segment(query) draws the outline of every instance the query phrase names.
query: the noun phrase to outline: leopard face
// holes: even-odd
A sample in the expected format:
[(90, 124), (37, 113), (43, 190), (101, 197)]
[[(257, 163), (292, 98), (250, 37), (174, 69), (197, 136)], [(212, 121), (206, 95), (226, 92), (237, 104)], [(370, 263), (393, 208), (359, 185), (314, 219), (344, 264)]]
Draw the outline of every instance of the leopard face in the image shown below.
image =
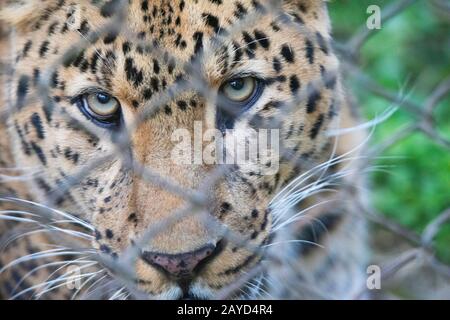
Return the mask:
[[(270, 241), (273, 216), (269, 205), (277, 191), (303, 170), (302, 163), (314, 163), (329, 156), (331, 138), (325, 132), (336, 124), (342, 92), (337, 72), (338, 62), (330, 47), (329, 23), (325, 4), (321, 1), (305, 0), (286, 0), (273, 7), (269, 2), (244, 0), (176, 1), (155, 0), (109, 1), (34, 1), (10, 1), (1, 16), (16, 28), (15, 70), (11, 84), (14, 93), (10, 102), (15, 111), (8, 124), (15, 161), (19, 167), (40, 167), (42, 174), (29, 182), (30, 193), (37, 202), (54, 204), (91, 225), (93, 239), (89, 246), (111, 259), (120, 260), (128, 247), (137, 248), (138, 254), (133, 261), (135, 282), (140, 290), (152, 297), (176, 299), (183, 297), (210, 298), (260, 263), (264, 255), (264, 246)], [(266, 163), (249, 166), (234, 165), (208, 186), (208, 178), (220, 166), (212, 164), (180, 164), (173, 161), (172, 152), (176, 143), (172, 137), (174, 131), (183, 128), (194, 135), (194, 124), (198, 120), (205, 129), (278, 129), (281, 148), (278, 169), (273, 174), (260, 174)], [(74, 176), (80, 181), (66, 188)], [(229, 233), (245, 242), (230, 240)], [(219, 227), (211, 228), (211, 218)]]

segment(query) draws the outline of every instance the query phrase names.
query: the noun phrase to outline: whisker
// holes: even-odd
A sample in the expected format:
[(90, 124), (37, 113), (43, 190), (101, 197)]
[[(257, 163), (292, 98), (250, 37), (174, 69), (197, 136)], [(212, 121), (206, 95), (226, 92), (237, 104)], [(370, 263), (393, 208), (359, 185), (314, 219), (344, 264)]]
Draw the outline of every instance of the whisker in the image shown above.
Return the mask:
[[(79, 294), (84, 287), (86, 285), (91, 281), (95, 279), (98, 276), (102, 274), (100, 272), (99, 274), (95, 274), (90, 277), (81, 284), (79, 288), (75, 291), (71, 298), (71, 300), (75, 300), (77, 295)], [(101, 270), (99, 271), (106, 272), (106, 270), (105, 270)]]
[[(26, 279), (28, 277), (32, 274), (44, 268), (61, 265), (63, 264), (67, 264), (67, 261), (57, 261), (55, 262), (51, 262), (40, 265), (34, 268), (25, 274), (19, 281), (16, 285), (12, 292), (13, 293), (15, 293), (17, 289)], [(81, 263), (81, 264), (85, 263), (94, 262), (95, 261), (87, 260), (82, 260), (76, 259), (77, 263)], [(83, 257), (82, 259), (86, 258), (87, 257)]]
[(312, 245), (323, 249), (325, 248), (324, 246), (312, 241), (297, 239), (294, 239), (290, 240), (285, 240), (272, 243), (262, 246), (266, 248), (269, 247), (271, 247), (277, 245), (293, 243), (304, 244)]
[(33, 260), (44, 258), (61, 256), (66, 255), (78, 255), (83, 252), (77, 251), (63, 251), (68, 249), (66, 248), (56, 248), (26, 255), (18, 258), (12, 261), (0, 269), (0, 274), (3, 272), (7, 269), (17, 265), (18, 264), (28, 261)]
[(89, 290), (97, 285), (97, 283), (101, 282), (102, 281), (109, 276), (107, 275), (109, 274), (105, 274), (105, 275), (95, 281), (89, 286), (80, 298), (80, 299), (84, 299), (86, 298), (84, 297), (89, 295)]
[(51, 208), (42, 204), (37, 203), (32, 201), (22, 199), (11, 197), (0, 197), (0, 201), (24, 203), (33, 206), (43, 209), (47, 210), (50, 212), (61, 216), (72, 221), (75, 223), (80, 225), (91, 231), (95, 231), (95, 228), (90, 224), (81, 219), (69, 214), (56, 209)]
[(118, 297), (123, 294), (123, 291), (127, 289), (124, 287), (123, 287), (121, 288), (114, 293), (108, 300), (118, 300)]
[[(73, 276), (69, 276), (65, 278), (50, 281), (46, 286), (51, 285), (48, 289), (44, 289), (44, 290), (36, 294), (35, 295), (36, 299), (40, 299), (43, 295), (63, 286), (67, 286), (67, 282), (70, 281), (77, 281), (93, 275), (95, 275), (101, 272), (104, 272), (104, 270), (99, 270), (101, 271), (97, 271), (90, 273)], [(59, 284), (57, 285), (52, 285), (57, 282), (63, 282)]]
[[(22, 295), (31, 291), (36, 291), (34, 290), (41, 288), (39, 287), (47, 286), (47, 285), (55, 283), (57, 281), (62, 281), (60, 280), (50, 280), (52, 281), (48, 281), (37, 284), (30, 287), (21, 291), (9, 298), (9, 300), (13, 300), (17, 298), (18, 297), (22, 296)], [(66, 279), (61, 279), (66, 281), (68, 280)], [(61, 284), (64, 285), (66, 285), (66, 283)]]

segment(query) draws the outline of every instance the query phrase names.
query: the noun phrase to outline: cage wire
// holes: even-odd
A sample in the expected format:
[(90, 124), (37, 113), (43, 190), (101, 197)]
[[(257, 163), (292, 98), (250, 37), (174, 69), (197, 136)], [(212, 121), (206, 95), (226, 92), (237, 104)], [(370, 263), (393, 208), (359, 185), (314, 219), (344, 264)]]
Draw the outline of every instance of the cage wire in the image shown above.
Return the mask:
[[(100, 156), (85, 164), (49, 193), (48, 203), (42, 204), (2, 196), (1, 201), (13, 203), (20, 206), (24, 212), (33, 212), (36, 216), (17, 215), (15, 221), (30, 222), (35, 228), (16, 230), (2, 244), (2, 249), (12, 241), (25, 233), (31, 234), (41, 229), (48, 230), (59, 246), (29, 258), (36, 259), (64, 254), (76, 256), (72, 264), (79, 265), (82, 272), (78, 274), (68, 268), (71, 264), (55, 262), (57, 269), (66, 271), (37, 287), (24, 289), (33, 292), (33, 298), (39, 298), (57, 287), (66, 285), (69, 280), (81, 280), (82, 286), (74, 290), (73, 298), (86, 299), (104, 298), (117, 299), (149, 299), (147, 295), (138, 290), (134, 282), (135, 277), (134, 262), (140, 254), (139, 247), (173, 224), (190, 215), (199, 215), (208, 227), (220, 230), (229, 241), (240, 245), (253, 252), (258, 252), (265, 249), (247, 243), (246, 238), (232, 231), (208, 213), (208, 192), (230, 169), (219, 164), (197, 190), (189, 190), (127, 155), (124, 151), (130, 144), (130, 137), (134, 130), (162, 107), (186, 91), (196, 91), (209, 102), (214, 103), (221, 99), (208, 84), (198, 67), (204, 56), (204, 51), (192, 61), (186, 62), (180, 61), (155, 43), (142, 39), (126, 25), (127, 1), (120, 1), (110, 22), (83, 37), (62, 54), (56, 62), (46, 67), (38, 84), (36, 95), (28, 95), (25, 100), (12, 104), (13, 99), (7, 99), (10, 103), (0, 114), (0, 119), (4, 124), (10, 115), (20, 108), (25, 108), (34, 101), (41, 101), (47, 109), (57, 112), (74, 125), (94, 136), (102, 137), (100, 129), (76, 120), (58, 106), (50, 95), (52, 76), (58, 67), (71, 61), (92, 43), (111, 32), (119, 32), (132, 42), (143, 47), (157, 57), (184, 67), (189, 78), (175, 82), (141, 108), (134, 122), (122, 130), (112, 144), (114, 151)], [(188, 205), (172, 213), (170, 217), (152, 225), (138, 238), (135, 246), (130, 246), (115, 258), (100, 253), (86, 246), (86, 241), (93, 240), (94, 229), (89, 223), (58, 210), (58, 204), (71, 189), (79, 185), (91, 172), (111, 160), (121, 158), (123, 165), (147, 182), (185, 199)], [(406, 112), (412, 115), (412, 120), (386, 140), (370, 146), (364, 155), (364, 165), (359, 168), (363, 173), (383, 152), (414, 134), (420, 133), (446, 150), (450, 150), (450, 141), (438, 131), (434, 117), (434, 111), (450, 91), (450, 78), (444, 79), (420, 105), (401, 93), (392, 91), (373, 80), (359, 65), (360, 50), (376, 31), (363, 26), (345, 43), (331, 43), (340, 58), (341, 72), (347, 77), (355, 77), (366, 92), (377, 96), (396, 107), (388, 110), (385, 119), (393, 112)], [(358, 211), (366, 220), (403, 240), (408, 245), (400, 247), (395, 256), (385, 257), (375, 263), (381, 266), (381, 276), (383, 287), (393, 281), (399, 285), (396, 275), (402, 271), (413, 272), (411, 265), (425, 266), (450, 284), (450, 267), (438, 259), (433, 248), (433, 241), (442, 228), (450, 219), (450, 208), (445, 210), (429, 223), (421, 234), (407, 228), (378, 212), (371, 206), (356, 199), (352, 199), (358, 207)], [(306, 37), (311, 36), (311, 31), (305, 26), (294, 23), (291, 17), (282, 9), (279, 1), (267, 1), (223, 32), (219, 32), (212, 38), (209, 46), (219, 48), (221, 44), (246, 28), (257, 23), (260, 17), (270, 13), (275, 17), (277, 23), (288, 26)], [(215, 298), (228, 298), (246, 285), (261, 291), (262, 278), (257, 276), (268, 270), (287, 264), (281, 258), (266, 251), (264, 261), (244, 274), (236, 281), (219, 292)], [(320, 90), (328, 82), (326, 76), (314, 80), (307, 86), (302, 86), (291, 103), (283, 106), (286, 112), (306, 99), (311, 90)], [(401, 14), (417, 1), (414, 0), (397, 0), (389, 3), (382, 12), (383, 24)], [(368, 289), (366, 283), (362, 283), (361, 288), (353, 299), (392, 297)], [(2, 74), (8, 79), (14, 74), (14, 65), (4, 60), (1, 65)], [(0, 175), (0, 182), (7, 184), (14, 182), (14, 175)], [(276, 126), (283, 116), (283, 111), (274, 117), (269, 125)], [(13, 32), (9, 34), (11, 52), (15, 51), (15, 36)], [(435, 0), (431, 4), (439, 8), (449, 6), (443, 1)], [(11, 89), (8, 85), (3, 88), (6, 97), (10, 96)], [(289, 155), (289, 148), (281, 146), (282, 155)], [(16, 291), (12, 298), (19, 298), (25, 291)], [(74, 230), (68, 230), (63, 224), (74, 225)], [(331, 185), (332, 181), (323, 180), (323, 186)], [(328, 298), (327, 293), (318, 293), (320, 297)], [(379, 122), (371, 122), (370, 127), (378, 126)], [(304, 194), (305, 198), (314, 193), (310, 191)], [(31, 178), (37, 173), (30, 173)], [(96, 269), (100, 265), (105, 268)]]

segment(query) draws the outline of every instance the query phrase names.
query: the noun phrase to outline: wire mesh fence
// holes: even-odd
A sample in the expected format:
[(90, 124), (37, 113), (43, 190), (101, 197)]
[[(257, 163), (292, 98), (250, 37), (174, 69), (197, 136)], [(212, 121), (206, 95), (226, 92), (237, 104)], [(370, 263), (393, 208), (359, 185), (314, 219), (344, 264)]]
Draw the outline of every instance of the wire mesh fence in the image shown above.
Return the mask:
[[(111, 138), (109, 150), (78, 167), (60, 183), (47, 191), (47, 203), (40, 204), (8, 196), (7, 189), (3, 189), (2, 202), (15, 205), (19, 210), (6, 209), (1, 213), (5, 219), (19, 223), (2, 235), (4, 248), (21, 237), (43, 231), (48, 232), (56, 246), (47, 250), (3, 266), (2, 271), (34, 259), (38, 270), (40, 258), (71, 256), (69, 260), (54, 262), (56, 271), (41, 283), (29, 288), (16, 287), (11, 297), (18, 298), (31, 293), (31, 298), (42, 298), (56, 288), (77, 282), (70, 294), (72, 298), (149, 299), (149, 295), (138, 288), (135, 264), (146, 244), (188, 217), (196, 216), (211, 233), (221, 235), (227, 242), (264, 257), (264, 261), (247, 270), (231, 283), (217, 290), (212, 297), (221, 299), (233, 297), (243, 288), (254, 294), (245, 297), (276, 298), (297, 298), (297, 288), (290, 288), (277, 295), (271, 293), (264, 274), (287, 266), (289, 273), (286, 283), (276, 285), (288, 287), (290, 282), (301, 288), (303, 281), (297, 279), (299, 271), (290, 259), (253, 242), (211, 214), (211, 191), (219, 181), (233, 172), (234, 166), (216, 165), (196, 188), (187, 188), (169, 176), (161, 175), (157, 169), (148, 166), (127, 153), (137, 129), (168, 105), (187, 92), (194, 91), (210, 105), (218, 105), (227, 116), (239, 116), (236, 110), (223, 103), (223, 98), (201, 72), (203, 63), (210, 54), (250, 27), (258, 24), (264, 16), (270, 15), (278, 25), (290, 28), (307, 39), (318, 37), (304, 24), (296, 22), (301, 18), (285, 11), (280, 1), (259, 2), (255, 9), (225, 29), (217, 30), (210, 40), (208, 49), (201, 51), (190, 61), (182, 61), (153, 41), (145, 39), (127, 24), (128, 1), (111, 1), (111, 20), (101, 27), (82, 35), (79, 40), (59, 55), (58, 59), (42, 71), (34, 93), (16, 99), (11, 97), (12, 79), (15, 75), (14, 63), (2, 62), (2, 74), (7, 80), (3, 89), (8, 105), (0, 111), (0, 123), (5, 123), (16, 113), (38, 102), (48, 110), (67, 120), (74, 127), (97, 139), (106, 139), (102, 129), (80, 120), (64, 110), (52, 95), (54, 76), (59, 67), (71, 64), (95, 42), (111, 34), (119, 34), (141, 50), (150, 53), (159, 60), (176, 66), (190, 76), (179, 78), (142, 106), (132, 122)], [(118, 253), (103, 252), (93, 249), (88, 243), (95, 239), (96, 228), (89, 221), (57, 209), (70, 195), (70, 191), (84, 185), (92, 173), (98, 170), (108, 170), (107, 164), (119, 158), (122, 166), (145, 182), (184, 200), (186, 205), (174, 211), (168, 217), (151, 224), (135, 239), (134, 243)], [(386, 110), (381, 117), (362, 125), (373, 129), (394, 112), (409, 112), (414, 120), (381, 143), (371, 145), (363, 152), (363, 160), (358, 169), (362, 176), (385, 150), (401, 142), (410, 135), (419, 132), (444, 149), (450, 150), (450, 140), (438, 131), (433, 113), (450, 91), (450, 78), (444, 79), (421, 104), (411, 101), (401, 93), (388, 90), (369, 77), (359, 65), (358, 58), (361, 49), (376, 31), (362, 26), (347, 43), (330, 43), (340, 58), (340, 71), (347, 77), (355, 77), (368, 93), (375, 94), (395, 107)], [(372, 224), (379, 226), (408, 243), (408, 247), (399, 247), (401, 254), (392, 259), (383, 258), (372, 263), (380, 266), (383, 288), (396, 279), (395, 275), (417, 263), (427, 266), (450, 284), (450, 267), (435, 257), (432, 240), (450, 219), (450, 209), (445, 210), (419, 234), (386, 217), (354, 194), (352, 186), (341, 184), (340, 188), (349, 192), (344, 195), (351, 201), (356, 213)], [(284, 189), (276, 196), (286, 202), (295, 200), (300, 202), (335, 184), (343, 175), (322, 177), (322, 173), (342, 160), (333, 154), (331, 160), (301, 173), (305, 180), (316, 178), (314, 184), (297, 185), (290, 190), (290, 197), (283, 196)], [(256, 117), (249, 120), (265, 128), (277, 128), (289, 113), (299, 105), (308, 101), (313, 93), (328, 87), (338, 70), (329, 70), (296, 91), (292, 101), (279, 107), (282, 111), (271, 117), (269, 123)], [(40, 172), (28, 172), (23, 168), (5, 168), (0, 176), (0, 181), (6, 186), (31, 178), (38, 182)], [(412, 0), (395, 0), (382, 11), (381, 20), (386, 24), (416, 2)], [(371, 289), (364, 280), (351, 298), (358, 299), (389, 297)], [(291, 163), (304, 162), (292, 153), (292, 146), (280, 144), (280, 158), (288, 158)], [(295, 212), (279, 221), (288, 227), (300, 218)], [(13, 54), (19, 51), (15, 46), (15, 35), (13, 30), (9, 35), (8, 50)], [(68, 14), (73, 14), (73, 28), (80, 28), (75, 9)], [(315, 292), (313, 297), (330, 298), (328, 292)], [(446, 3), (434, 0), (433, 4), (441, 8)], [(79, 203), (83, 212), (89, 212), (89, 207)], [(107, 56), (103, 56), (104, 63), (112, 63)], [(28, 223), (31, 227), (23, 228)]]

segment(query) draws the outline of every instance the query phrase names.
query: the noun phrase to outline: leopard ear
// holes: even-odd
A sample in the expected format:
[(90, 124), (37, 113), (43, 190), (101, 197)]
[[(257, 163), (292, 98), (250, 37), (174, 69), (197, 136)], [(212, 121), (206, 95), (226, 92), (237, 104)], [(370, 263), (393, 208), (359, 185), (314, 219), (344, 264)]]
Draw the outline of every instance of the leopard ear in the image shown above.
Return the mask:
[(288, 12), (295, 12), (295, 13), (305, 17), (312, 17), (313, 20), (316, 21), (315, 24), (316, 28), (320, 30), (325, 35), (330, 32), (331, 27), (328, 12), (327, 3), (330, 0), (284, 0), (284, 6)]
[(6, 25), (14, 27), (19, 31), (26, 31), (37, 23), (41, 19), (45, 18), (45, 15), (55, 8), (62, 5), (63, 1), (53, 0), (7, 0), (1, 5), (0, 12), (0, 21)]
[(294, 6), (300, 11), (302, 12), (306, 12), (314, 10), (326, 10), (326, 2), (329, 2), (329, 0), (284, 0), (284, 3)]

